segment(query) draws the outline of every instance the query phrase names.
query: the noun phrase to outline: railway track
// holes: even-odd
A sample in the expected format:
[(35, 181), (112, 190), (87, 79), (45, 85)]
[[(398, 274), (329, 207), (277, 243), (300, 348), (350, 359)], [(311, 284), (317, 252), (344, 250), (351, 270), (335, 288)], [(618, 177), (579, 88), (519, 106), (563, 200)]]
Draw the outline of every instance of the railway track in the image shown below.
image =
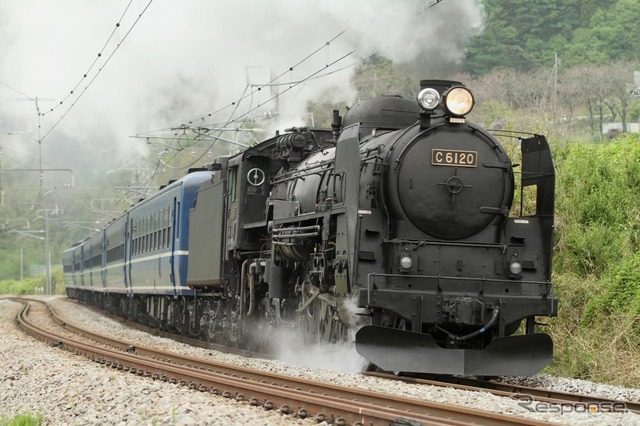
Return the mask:
[[(35, 325), (29, 316), (31, 305), (37, 301), (20, 300), (24, 305), (17, 316), (18, 325), (27, 332), (56, 346), (87, 357), (108, 367), (145, 377), (183, 385), (191, 389), (223, 396), (261, 407), (266, 410), (278, 410), (282, 413), (301, 418), (311, 418), (336, 424), (393, 424), (416, 425), (444, 424), (457, 425), (467, 424), (490, 425), (535, 425), (548, 424), (543, 422), (457, 406), (382, 394), (364, 390), (345, 388), (324, 382), (295, 378), (272, 373), (179, 356), (175, 354), (137, 346), (81, 329), (64, 321), (49, 307), (50, 312), (59, 326), (64, 327), (68, 333), (54, 333), (49, 327)], [(69, 333), (82, 334), (82, 339), (68, 337)], [(86, 343), (86, 339), (98, 341), (100, 346)]]
[(236, 355), (248, 358), (259, 358), (272, 359), (271, 355), (243, 349), (239, 348), (234, 348), (182, 335), (175, 332), (166, 331), (139, 323), (113, 314), (92, 305), (86, 305), (72, 299), (67, 299), (68, 303), (76, 305), (92, 311), (98, 315), (106, 317), (111, 319), (130, 328), (147, 333), (154, 336), (171, 339), (177, 342), (196, 347), (203, 348)]
[(640, 402), (626, 401), (603, 398), (591, 395), (586, 395), (525, 386), (499, 382), (491, 380), (478, 380), (470, 378), (446, 378), (430, 379), (400, 376), (388, 373), (372, 372), (366, 372), (365, 375), (416, 384), (439, 386), (462, 390), (477, 391), (485, 391), (497, 396), (524, 399), (528, 396), (534, 401), (542, 403), (571, 405), (575, 407), (579, 405), (584, 406), (613, 407), (621, 407), (633, 413), (640, 414)]
[[(595, 406), (609, 409), (613, 407), (624, 409), (640, 415), (640, 402), (617, 400), (589, 395), (557, 391), (553, 390), (499, 382), (491, 380), (478, 380), (470, 378), (456, 377), (439, 377), (431, 379), (399, 376), (390, 373), (374, 372), (366, 372), (365, 375), (409, 383), (437, 386), (470, 391), (483, 391), (498, 396), (525, 400), (529, 397), (531, 401), (541, 403), (571, 406), (575, 409), (579, 406)], [(120, 322), (125, 321), (128, 326), (159, 336), (176, 340), (190, 345), (208, 348), (247, 357), (268, 357), (268, 355), (237, 349), (233, 349), (162, 331), (120, 318), (90, 306), (89, 308)], [(176, 359), (172, 361), (177, 363), (184, 362)], [(144, 352), (145, 348), (138, 348), (139, 351)], [(59, 318), (58, 322), (65, 322)], [(166, 359), (170, 359), (170, 355), (167, 355)]]

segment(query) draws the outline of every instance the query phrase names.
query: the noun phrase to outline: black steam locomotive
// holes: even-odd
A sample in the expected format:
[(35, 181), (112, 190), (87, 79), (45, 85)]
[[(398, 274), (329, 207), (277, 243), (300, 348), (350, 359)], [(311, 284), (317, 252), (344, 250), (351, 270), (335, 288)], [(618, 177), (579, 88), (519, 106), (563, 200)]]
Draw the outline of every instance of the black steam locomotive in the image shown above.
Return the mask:
[[(520, 139), (521, 161), (519, 174), (500, 143), (488, 132), (464, 119), (475, 103), (471, 92), (457, 81), (424, 80), (416, 103), (397, 97), (380, 97), (354, 105), (342, 119), (335, 110), (332, 130), (294, 128), (234, 155), (221, 157), (131, 208), (99, 233), (65, 251), (63, 262), (68, 295), (154, 326), (235, 346), (269, 346), (269, 329), (295, 331), (302, 346), (355, 340), (356, 350), (378, 368), (392, 371), (470, 375), (532, 375), (550, 362), (553, 346), (549, 335), (535, 332), (536, 316), (555, 316), (558, 308), (551, 281), (551, 261), (554, 197), (554, 165), (545, 137), (537, 135)], [(534, 194), (535, 215), (516, 215), (512, 206), (515, 190)]]

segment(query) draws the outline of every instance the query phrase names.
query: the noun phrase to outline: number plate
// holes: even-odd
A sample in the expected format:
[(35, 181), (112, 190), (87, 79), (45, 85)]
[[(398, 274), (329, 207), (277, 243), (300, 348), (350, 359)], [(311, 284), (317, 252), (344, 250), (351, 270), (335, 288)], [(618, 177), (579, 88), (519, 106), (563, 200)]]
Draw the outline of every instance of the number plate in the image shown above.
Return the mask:
[(432, 149), (431, 164), (435, 166), (473, 167), (477, 167), (477, 151), (448, 150), (444, 149)]

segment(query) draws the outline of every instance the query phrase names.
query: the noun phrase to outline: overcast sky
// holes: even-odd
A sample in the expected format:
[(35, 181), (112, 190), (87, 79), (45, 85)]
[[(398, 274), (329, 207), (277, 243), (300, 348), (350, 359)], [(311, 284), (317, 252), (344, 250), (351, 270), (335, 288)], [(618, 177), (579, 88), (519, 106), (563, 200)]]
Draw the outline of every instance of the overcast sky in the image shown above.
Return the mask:
[[(168, 129), (209, 114), (240, 99), (248, 84), (266, 84), (271, 75), (281, 75), (280, 82), (298, 81), (320, 71), (334, 73), (326, 77), (310, 80), (283, 94), (280, 103), (285, 119), (282, 125), (296, 124), (300, 120), (305, 102), (331, 84), (341, 85), (347, 103), (353, 92), (348, 87), (349, 76), (360, 59), (377, 52), (398, 62), (409, 61), (420, 56), (454, 61), (461, 58), (464, 41), (481, 22), (481, 10), (477, 0), (447, 0), (427, 9), (436, 0), (235, 0), (231, 1), (193, 0), (0, 0), (0, 144), (6, 161), (21, 159), (36, 160), (38, 131), (35, 98), (42, 113), (41, 131), (45, 164), (49, 167), (74, 168), (91, 165), (104, 160), (125, 161), (148, 152), (144, 139), (132, 139), (131, 135), (163, 134), (157, 129)], [(208, 122), (225, 122), (230, 119), (231, 107), (210, 118)], [(257, 94), (242, 101), (239, 112), (261, 102)], [(319, 48), (316, 54), (289, 70)], [(357, 51), (341, 60), (336, 61), (353, 50)], [(8, 137), (7, 132), (24, 133)]]

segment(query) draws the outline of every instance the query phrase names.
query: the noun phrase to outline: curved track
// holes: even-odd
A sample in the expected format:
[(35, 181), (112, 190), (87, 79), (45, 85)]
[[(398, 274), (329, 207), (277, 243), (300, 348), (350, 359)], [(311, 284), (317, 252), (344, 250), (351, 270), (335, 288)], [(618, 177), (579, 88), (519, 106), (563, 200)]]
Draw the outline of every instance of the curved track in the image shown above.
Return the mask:
[[(464, 424), (509, 425), (515, 424), (538, 425), (547, 423), (467, 408), (387, 395), (364, 390), (346, 388), (323, 382), (302, 379), (212, 362), (208, 360), (190, 358), (146, 348), (137, 347), (125, 342), (88, 332), (65, 322), (58, 318), (57, 323), (66, 329), (84, 335), (82, 339), (66, 337), (50, 331), (50, 327), (36, 326), (29, 316), (29, 310), (34, 301), (15, 299), (25, 304), (17, 316), (18, 325), (29, 333), (54, 345), (87, 357), (106, 366), (142, 376), (184, 385), (192, 389), (219, 395), (259, 406), (267, 410), (277, 409), (284, 414), (290, 414), (300, 418), (312, 417), (319, 421), (325, 420), (335, 424), (443, 424), (460, 425)], [(87, 337), (115, 348), (109, 349), (86, 343)]]
[(640, 414), (640, 402), (616, 400), (594, 396), (552, 390), (499, 382), (490, 380), (479, 380), (468, 378), (461, 378), (451, 377), (439, 379), (429, 379), (399, 376), (390, 373), (368, 372), (364, 374), (369, 376), (402, 381), (407, 383), (431, 385), (471, 391), (485, 391), (497, 396), (519, 399), (525, 399), (529, 396), (532, 401), (554, 404), (587, 405), (595, 405), (609, 407), (613, 404), (624, 405), (629, 412)]

